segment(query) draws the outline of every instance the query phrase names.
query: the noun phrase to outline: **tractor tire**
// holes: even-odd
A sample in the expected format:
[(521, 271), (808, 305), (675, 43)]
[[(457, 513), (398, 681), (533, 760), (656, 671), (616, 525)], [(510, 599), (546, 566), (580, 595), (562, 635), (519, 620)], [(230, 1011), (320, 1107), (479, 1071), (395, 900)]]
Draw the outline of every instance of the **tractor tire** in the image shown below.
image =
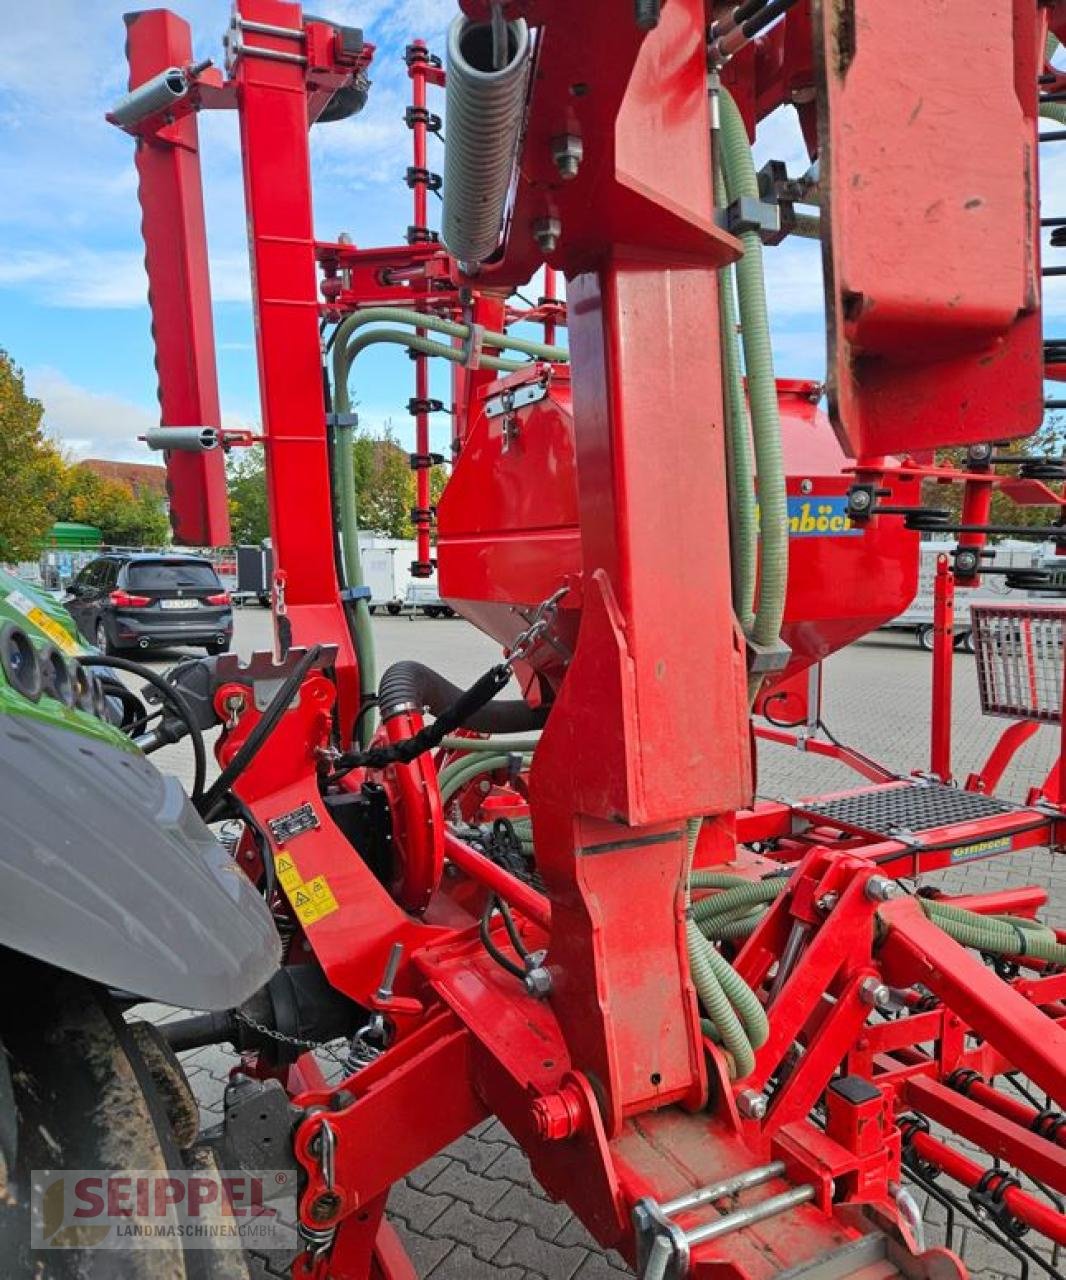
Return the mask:
[[(60, 1226), (50, 1237), (52, 1248), (34, 1249), (31, 1242), (30, 1195), (33, 1171), (94, 1170), (218, 1173), (209, 1151), (192, 1147), (200, 1123), (197, 1105), (179, 1063), (154, 1028), (144, 1023), (126, 1024), (108, 993), (90, 982), (12, 953), (2, 953), (5, 988), (12, 996), (0, 1010), (0, 1165), (4, 1195), (0, 1196), (0, 1251), (5, 1279), (92, 1280), (251, 1280), (244, 1252), (236, 1248), (199, 1247), (187, 1250), (178, 1238), (147, 1248), (94, 1248), (93, 1233), (101, 1228), (88, 1225)], [(49, 1199), (45, 1196), (43, 1229), (47, 1230)]]

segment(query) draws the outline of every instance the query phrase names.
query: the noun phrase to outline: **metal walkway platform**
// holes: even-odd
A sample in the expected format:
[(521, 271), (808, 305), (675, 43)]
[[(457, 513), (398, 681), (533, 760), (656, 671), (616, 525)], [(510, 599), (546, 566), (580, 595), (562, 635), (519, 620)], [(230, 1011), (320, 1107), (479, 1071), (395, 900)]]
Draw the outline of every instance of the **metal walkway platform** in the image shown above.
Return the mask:
[(953, 828), (964, 828), (966, 838), (970, 838), (974, 825), (988, 824), (999, 832), (1009, 831), (1014, 824), (1002, 820), (1016, 817), (1020, 826), (1047, 819), (1040, 811), (977, 793), (922, 779), (867, 788), (823, 800), (799, 801), (793, 807), (795, 813), (816, 822), (859, 834), (895, 839)]

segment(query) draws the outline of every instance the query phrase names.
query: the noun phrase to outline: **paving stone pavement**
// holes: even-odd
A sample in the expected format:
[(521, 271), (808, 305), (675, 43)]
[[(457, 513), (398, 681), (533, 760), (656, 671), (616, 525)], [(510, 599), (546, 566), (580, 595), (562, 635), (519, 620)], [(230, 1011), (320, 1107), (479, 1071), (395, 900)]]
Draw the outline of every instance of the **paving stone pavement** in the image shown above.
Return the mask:
[[(553, 1203), (533, 1178), (524, 1156), (498, 1121), (488, 1120), (399, 1183), (390, 1195), (389, 1216), (404, 1241), (421, 1280), (613, 1280), (630, 1274), (619, 1255), (602, 1252), (567, 1207)], [(883, 632), (828, 660), (824, 714), (831, 731), (902, 773), (928, 766), (928, 715), (930, 659), (907, 638)], [(977, 891), (1022, 883), (1042, 883), (1052, 890), (1046, 919), (1066, 926), (1066, 860), (1037, 850), (973, 863), (929, 880), (958, 891)], [(765, 743), (759, 751), (759, 794), (792, 798), (856, 786), (856, 775), (834, 763)], [(963, 777), (984, 759), (1005, 723), (980, 716), (972, 657), (960, 655), (955, 658), (956, 775)], [(223, 1084), (234, 1058), (214, 1047), (185, 1055), (186, 1069), (210, 1123), (220, 1113)], [(1056, 752), (1056, 731), (1043, 728), (1005, 779), (1001, 793), (1019, 799), (1045, 776)], [(974, 1275), (983, 1280), (1019, 1275), (1018, 1262), (972, 1227), (955, 1235), (955, 1247), (962, 1250)], [(452, 623), (449, 638), (442, 629), (421, 632), (439, 650), (443, 638), (465, 672), (476, 673), (487, 642), (461, 623)], [(931, 1243), (943, 1242), (945, 1217), (942, 1207), (920, 1195)], [(408, 656), (419, 657), (419, 628), (387, 631), (404, 643)], [(155, 1010), (157, 1018), (180, 1016), (179, 1011)], [(437, 666), (449, 669), (437, 654)]]

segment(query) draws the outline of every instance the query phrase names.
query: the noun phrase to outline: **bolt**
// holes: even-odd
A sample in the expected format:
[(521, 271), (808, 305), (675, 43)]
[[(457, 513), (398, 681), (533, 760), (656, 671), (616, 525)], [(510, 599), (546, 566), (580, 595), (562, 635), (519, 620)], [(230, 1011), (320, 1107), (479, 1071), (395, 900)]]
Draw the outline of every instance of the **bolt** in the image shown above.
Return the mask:
[(836, 906), (840, 896), (834, 892), (830, 892), (823, 895), (816, 900), (815, 904), (818, 909), (823, 912), (828, 913)]
[(869, 491), (864, 489), (859, 489), (852, 491), (849, 495), (849, 504), (852, 510), (856, 512), (865, 511), (871, 504), (871, 495)]
[(584, 1122), (583, 1099), (579, 1090), (572, 1085), (566, 1085), (556, 1093), (544, 1095), (535, 1100), (532, 1107), (532, 1118), (535, 1132), (539, 1138), (545, 1141), (556, 1141), (568, 1139), (578, 1133)]
[(536, 998), (541, 999), (546, 998), (552, 990), (552, 978), (549, 970), (542, 965), (536, 965), (528, 970), (525, 975), (524, 981), (527, 991)]
[(892, 997), (890, 988), (875, 977), (870, 976), (861, 983), (859, 990), (860, 999), (866, 1005), (877, 1008), (886, 1008), (891, 1002)]
[(322, 1223), (326, 1222), (335, 1216), (341, 1205), (341, 1197), (337, 1192), (327, 1191), (317, 1196), (310, 1206), (309, 1215), (315, 1222)]
[(555, 250), (562, 232), (561, 219), (551, 216), (535, 219), (532, 225), (532, 233), (543, 254), (550, 254)]
[(865, 886), (865, 894), (868, 899), (875, 902), (885, 902), (899, 894), (899, 889), (895, 882), (883, 876), (874, 875), (868, 880)]
[(554, 137), (551, 143), (553, 160), (560, 175), (564, 180), (570, 180), (577, 176), (583, 157), (583, 143), (580, 137), (572, 134), (567, 134)]
[(764, 1118), (768, 1109), (768, 1101), (764, 1093), (751, 1089), (745, 1089), (736, 1095), (737, 1108), (741, 1115), (751, 1119), (760, 1120)]
[(813, 481), (809, 479), (803, 479), (800, 483), (800, 492), (805, 495), (810, 494), (813, 490)]

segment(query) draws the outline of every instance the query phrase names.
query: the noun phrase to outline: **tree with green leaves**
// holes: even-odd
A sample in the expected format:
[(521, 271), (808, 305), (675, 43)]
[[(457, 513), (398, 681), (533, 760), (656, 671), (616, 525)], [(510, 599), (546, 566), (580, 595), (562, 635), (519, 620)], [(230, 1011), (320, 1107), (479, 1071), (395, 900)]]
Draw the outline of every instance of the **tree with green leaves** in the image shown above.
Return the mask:
[[(993, 495), (989, 523), (1034, 528), (1048, 527), (1058, 519), (1059, 509), (1053, 506), (1035, 505), (1019, 505), (998, 489)], [(1066, 445), (1066, 424), (1061, 415), (1051, 415), (1032, 436), (1003, 444), (996, 449), (999, 454), (1011, 453), (1060, 457)], [(933, 481), (926, 481), (923, 486), (923, 498), (926, 505), (948, 510), (957, 521), (960, 517), (963, 493), (962, 485), (943, 485)], [(965, 449), (937, 450), (937, 462), (961, 468), (965, 460)], [(1017, 475), (1016, 468), (1005, 463), (994, 468), (997, 473)]]
[[(360, 529), (364, 532), (397, 539), (410, 539), (415, 535), (409, 512), (416, 504), (415, 476), (410, 467), (407, 455), (399, 443), (390, 422), (386, 422), (382, 432), (376, 435), (361, 427), (354, 434), (352, 454)], [(261, 445), (242, 451), (239, 458), (230, 461), (227, 471), (231, 527), (234, 543), (257, 544), (269, 534), (264, 452)], [(431, 502), (436, 504), (447, 481), (447, 473), (441, 465), (430, 471)]]
[(227, 467), (227, 478), (231, 532), (234, 544), (257, 545), (269, 535), (269, 525), (264, 450), (260, 444), (239, 452), (239, 456), (230, 458)]
[(11, 562), (31, 558), (37, 554), (56, 516), (56, 508), (62, 488), (64, 465), (61, 455), (45, 434), (42, 426), (43, 405), (26, 394), (22, 372), (5, 352), (0, 350), (0, 529), (0, 561)]
[(100, 529), (106, 545), (153, 546), (168, 543), (170, 535), (170, 527), (161, 501), (149, 492), (136, 497), (129, 487), (119, 481), (100, 476), (86, 467), (75, 464), (64, 469), (61, 489), (55, 508), (55, 518), (89, 524)]
[[(410, 539), (414, 537), (414, 527), (409, 514), (416, 505), (416, 480), (406, 453), (397, 440), (391, 421), (387, 420), (380, 435), (374, 436), (361, 430), (356, 431), (353, 450), (360, 527), (363, 531), (397, 539)], [(430, 502), (436, 504), (447, 482), (448, 474), (444, 467), (437, 465), (430, 470)]]

